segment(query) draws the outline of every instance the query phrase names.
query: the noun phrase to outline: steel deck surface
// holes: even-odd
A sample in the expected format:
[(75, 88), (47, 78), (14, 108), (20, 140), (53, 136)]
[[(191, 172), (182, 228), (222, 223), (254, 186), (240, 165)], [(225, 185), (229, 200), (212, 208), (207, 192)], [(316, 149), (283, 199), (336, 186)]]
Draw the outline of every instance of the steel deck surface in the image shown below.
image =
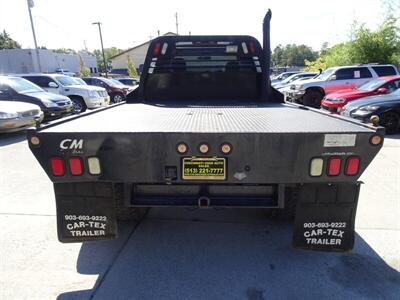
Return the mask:
[(301, 109), (290, 104), (265, 104), (242, 106), (165, 106), (146, 104), (124, 104), (103, 111), (85, 116), (51, 127), (43, 129), (42, 132), (152, 132), (219, 133), (304, 133), (321, 132), (325, 133), (334, 132), (374, 132), (373, 130), (359, 125), (322, 114), (311, 110)]

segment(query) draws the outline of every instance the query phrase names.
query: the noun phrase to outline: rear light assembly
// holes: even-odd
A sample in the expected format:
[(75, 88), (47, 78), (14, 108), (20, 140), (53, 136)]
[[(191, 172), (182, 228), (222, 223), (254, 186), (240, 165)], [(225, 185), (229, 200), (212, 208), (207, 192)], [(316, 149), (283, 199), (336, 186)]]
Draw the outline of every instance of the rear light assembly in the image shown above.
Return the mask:
[(80, 157), (71, 157), (69, 160), (69, 170), (71, 175), (76, 176), (81, 176), (83, 173), (83, 166), (82, 161)]
[(347, 159), (345, 167), (345, 175), (349, 176), (353, 176), (357, 174), (358, 174), (359, 170), (360, 160), (360, 158), (355, 156), (352, 156)]
[[(84, 163), (82, 158), (78, 157), (70, 157), (67, 161), (68, 170), (70, 175), (75, 176), (80, 176), (84, 175)], [(53, 176), (57, 177), (64, 176), (66, 172), (64, 159), (60, 157), (52, 157), (50, 160), (51, 172)], [(88, 173), (91, 175), (100, 175), (102, 172), (99, 157), (90, 157), (87, 159)]]
[(62, 158), (57, 157), (53, 157), (50, 161), (51, 165), (51, 169), (53, 176), (59, 177), (65, 175), (65, 170), (64, 163), (62, 159)]
[(328, 159), (327, 166), (327, 175), (330, 176), (337, 176), (340, 174), (341, 166), (341, 159), (338, 157), (331, 157)]

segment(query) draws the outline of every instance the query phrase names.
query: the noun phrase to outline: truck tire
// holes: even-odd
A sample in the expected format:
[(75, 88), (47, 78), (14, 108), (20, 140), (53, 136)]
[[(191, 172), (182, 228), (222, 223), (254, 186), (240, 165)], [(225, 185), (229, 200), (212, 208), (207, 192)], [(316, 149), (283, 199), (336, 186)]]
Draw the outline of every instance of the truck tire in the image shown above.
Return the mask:
[(81, 113), (86, 111), (87, 107), (83, 99), (79, 97), (74, 96), (70, 97), (70, 98), (73, 104), (73, 109), (74, 113)]
[(125, 100), (125, 96), (124, 98), (123, 94), (119, 93), (116, 93), (112, 95), (111, 100), (112, 103), (117, 103), (121, 102)]
[(379, 122), (381, 126), (385, 127), (386, 133), (387, 134), (393, 134), (397, 132), (399, 130), (400, 126), (400, 117), (397, 113), (390, 111), (383, 114), (382, 114), (380, 122)]
[(303, 105), (315, 108), (320, 108), (320, 104), (322, 99), (323, 99), (323, 93), (320, 91), (316, 89), (311, 89), (306, 91), (302, 98)]

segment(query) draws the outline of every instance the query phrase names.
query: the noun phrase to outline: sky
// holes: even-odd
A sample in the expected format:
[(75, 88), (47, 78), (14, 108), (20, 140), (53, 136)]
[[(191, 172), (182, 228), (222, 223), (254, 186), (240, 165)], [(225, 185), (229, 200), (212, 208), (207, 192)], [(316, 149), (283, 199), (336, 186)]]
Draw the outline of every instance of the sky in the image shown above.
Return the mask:
[[(271, 32), (271, 42), (272, 48), (279, 44), (295, 43), (308, 45), (319, 51), (324, 41), (331, 45), (348, 40), (350, 36), (349, 31), (353, 22), (365, 23), (370, 29), (375, 29), (383, 19), (384, 11), (380, 0), (336, 0), (332, 1), (316, 0), (291, 1), (279, 0), (262, 1), (258, 0), (204, 0), (200, 1), (182, 0), (154, 0), (150, 1), (114, 0), (34, 0), (32, 11), (37, 36), (38, 46), (44, 46), (50, 49), (58, 48), (87, 49), (91, 51), (100, 48), (100, 40), (97, 26), (91, 23), (101, 21), (104, 47), (115, 47), (126, 49), (142, 43), (157, 35), (158, 29), (162, 34), (170, 31), (175, 32), (175, 13), (178, 13), (179, 34), (205, 35), (222, 34), (241, 34), (252, 35), (262, 41), (262, 20), (268, 8), (272, 9)], [(5, 30), (26, 49), (34, 46), (27, 5), (27, 0), (0, 0), (0, 31)]]

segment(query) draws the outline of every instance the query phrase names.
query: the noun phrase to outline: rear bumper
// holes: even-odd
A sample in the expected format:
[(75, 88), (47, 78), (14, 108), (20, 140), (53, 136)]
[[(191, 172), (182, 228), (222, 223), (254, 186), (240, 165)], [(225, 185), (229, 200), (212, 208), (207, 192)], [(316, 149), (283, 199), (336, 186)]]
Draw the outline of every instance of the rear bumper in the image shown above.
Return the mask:
[[(354, 239), (354, 224), (359, 191), (360, 183), (342, 183), (340, 184), (315, 184), (280, 186), (277, 193), (273, 193), (264, 199), (277, 199), (274, 206), (277, 210), (292, 209), (296, 213), (293, 237), (293, 247), (315, 250), (346, 251), (353, 249)], [(123, 203), (123, 207), (128, 207), (135, 203), (135, 196), (132, 200), (132, 190), (127, 185), (108, 183), (94, 182), (92, 183), (73, 183), (55, 184), (55, 190), (57, 209), (57, 221), (58, 237), (61, 242), (77, 242), (112, 239), (117, 237), (118, 232), (116, 211), (119, 203)], [(171, 188), (171, 194), (158, 196), (159, 201), (164, 200), (164, 204), (175, 207), (178, 203), (167, 200), (176, 198), (185, 206), (202, 206), (202, 201), (206, 196), (201, 192), (197, 194), (198, 204), (194, 204), (191, 197), (175, 195)], [(260, 197), (247, 197), (243, 193), (238, 197), (255, 207), (271, 207), (261, 205)], [(225, 197), (223, 206), (236, 206), (237, 202), (233, 199), (238, 196), (233, 194), (229, 197)], [(219, 206), (218, 198), (208, 197), (213, 200), (206, 206)], [(149, 207), (156, 206), (147, 201)]]
[(0, 120), (0, 132), (15, 132), (27, 129), (28, 128), (32, 127), (39, 123), (43, 120), (44, 116), (43, 112), (40, 112), (40, 114), (36, 116), (34, 116), (19, 118), (3, 120)]

